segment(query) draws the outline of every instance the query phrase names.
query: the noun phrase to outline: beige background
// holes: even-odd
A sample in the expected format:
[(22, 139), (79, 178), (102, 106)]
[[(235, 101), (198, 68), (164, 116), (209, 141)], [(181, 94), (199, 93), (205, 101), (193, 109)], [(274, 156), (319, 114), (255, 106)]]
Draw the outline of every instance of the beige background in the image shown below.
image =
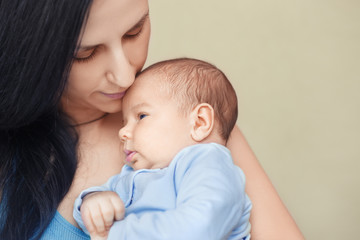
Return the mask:
[(360, 1), (356, 0), (260, 0), (256, 1), (244, 0), (150, 0), (152, 27), (152, 35), (148, 64), (168, 58), (185, 56), (199, 58), (212, 62), (224, 71), (231, 80), (239, 96), (240, 112), (238, 123), (289, 210), (307, 239), (360, 239), (360, 146), (359, 142), (360, 128)]

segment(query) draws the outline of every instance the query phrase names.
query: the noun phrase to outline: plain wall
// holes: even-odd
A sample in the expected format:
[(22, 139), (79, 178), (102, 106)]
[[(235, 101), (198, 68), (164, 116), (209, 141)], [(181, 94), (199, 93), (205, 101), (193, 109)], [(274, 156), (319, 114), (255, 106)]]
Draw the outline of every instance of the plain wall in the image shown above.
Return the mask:
[(152, 35), (148, 60), (147, 64), (174, 57), (193, 57), (209, 61), (221, 68), (230, 79), (238, 94), (240, 110), (238, 124), (301, 230), (307, 239), (360, 239), (360, 173), (360, 140), (360, 0), (289, 0), (285, 1), (215, 0), (149, 0), (152, 25)]

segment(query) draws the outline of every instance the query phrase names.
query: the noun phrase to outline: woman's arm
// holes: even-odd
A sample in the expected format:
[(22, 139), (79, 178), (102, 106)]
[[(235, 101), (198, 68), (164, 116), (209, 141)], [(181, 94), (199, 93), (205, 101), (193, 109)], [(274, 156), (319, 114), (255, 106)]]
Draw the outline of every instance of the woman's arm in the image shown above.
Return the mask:
[(244, 172), (246, 176), (246, 191), (250, 198), (253, 204), (253, 208), (251, 214), (250, 221), (252, 225), (251, 234), (252, 239), (256, 240), (260, 239), (273, 240), (271, 239), (282, 240), (280, 239), (289, 240), (305, 239), (304, 238), (298, 227), (278, 195), (270, 180), (267, 176), (238, 127), (235, 127), (230, 136), (227, 146), (231, 151), (235, 164), (239, 166)]

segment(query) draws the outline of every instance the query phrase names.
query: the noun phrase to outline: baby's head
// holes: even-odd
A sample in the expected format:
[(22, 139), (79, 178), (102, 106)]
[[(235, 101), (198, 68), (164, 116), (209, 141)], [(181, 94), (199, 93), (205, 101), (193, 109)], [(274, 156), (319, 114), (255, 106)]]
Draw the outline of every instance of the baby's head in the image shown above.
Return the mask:
[(145, 69), (139, 77), (151, 74), (159, 77), (155, 80), (163, 82), (163, 89), (169, 93), (169, 98), (176, 99), (180, 112), (186, 115), (190, 113), (198, 104), (203, 103), (209, 104), (214, 109), (215, 129), (219, 133), (223, 140), (227, 141), (232, 130), (236, 123), (238, 112), (238, 107), (236, 94), (234, 89), (224, 73), (212, 64), (197, 59), (181, 58), (162, 61), (154, 64)]
[[(187, 146), (197, 143), (215, 142), (224, 145), (228, 139), (237, 119), (237, 99), (236, 94), (231, 84), (223, 73), (213, 65), (199, 60), (183, 58), (163, 61), (152, 65), (139, 74), (135, 82), (128, 91), (123, 100), (124, 127), (120, 131), (120, 136), (123, 141), (128, 163), (136, 169), (143, 168), (159, 168), (166, 167), (179, 150)], [(154, 160), (154, 155), (160, 158)], [(164, 155), (162, 160), (160, 155)]]

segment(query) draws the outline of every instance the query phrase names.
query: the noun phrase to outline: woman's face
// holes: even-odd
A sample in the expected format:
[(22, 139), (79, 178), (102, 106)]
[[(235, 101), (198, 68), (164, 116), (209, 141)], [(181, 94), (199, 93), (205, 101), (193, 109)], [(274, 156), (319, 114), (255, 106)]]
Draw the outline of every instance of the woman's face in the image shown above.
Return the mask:
[(113, 113), (121, 110), (121, 100), (125, 92), (133, 83), (135, 78), (135, 74), (140, 71), (144, 64), (147, 56), (150, 33), (150, 21), (148, 15), (148, 0), (95, 0), (91, 7), (88, 19), (79, 43), (79, 47), (74, 59), (69, 76), (68, 83), (62, 98), (62, 104), (66, 112), (71, 116), (78, 119), (87, 119), (86, 115), (92, 114), (98, 112), (108, 112)]

